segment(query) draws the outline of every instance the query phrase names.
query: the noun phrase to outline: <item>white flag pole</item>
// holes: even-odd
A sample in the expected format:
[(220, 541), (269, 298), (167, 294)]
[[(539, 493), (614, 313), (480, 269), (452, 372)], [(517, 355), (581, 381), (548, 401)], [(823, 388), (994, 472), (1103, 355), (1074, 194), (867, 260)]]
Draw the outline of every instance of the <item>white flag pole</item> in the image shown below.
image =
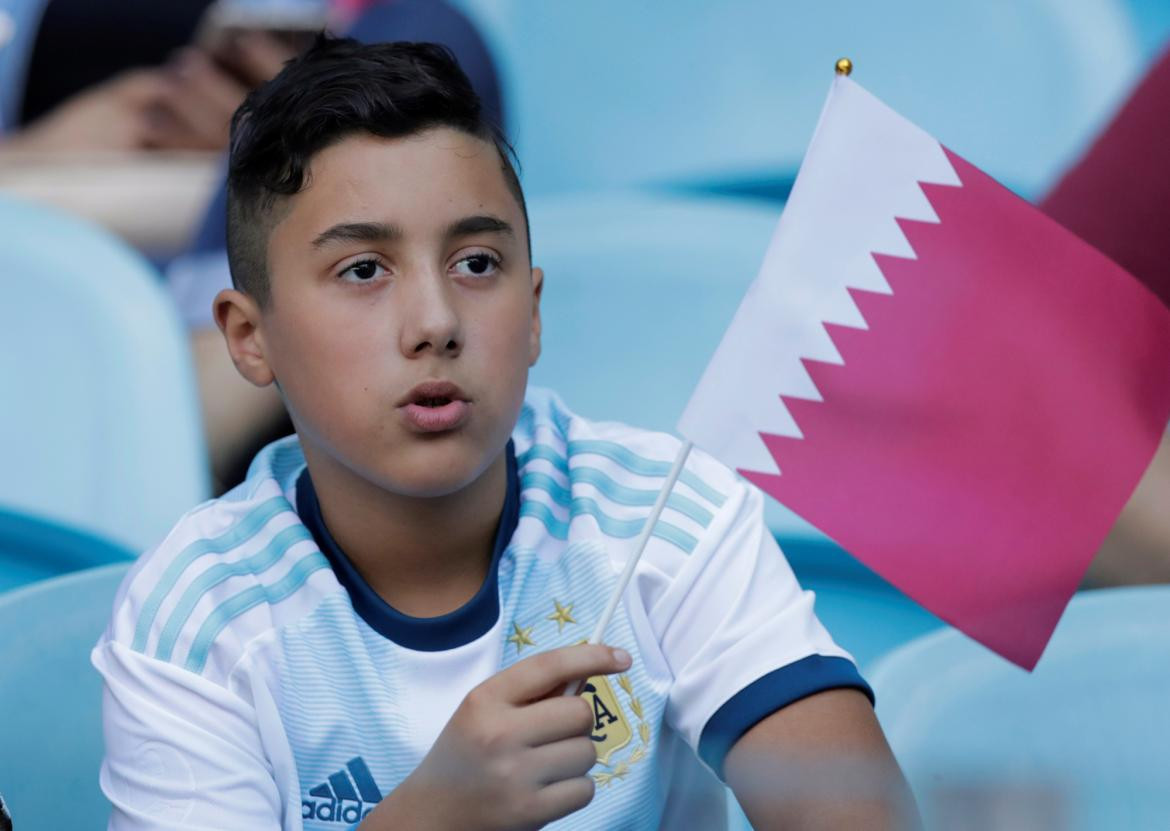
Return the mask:
[[(693, 443), (687, 439), (682, 444), (652, 509), (637, 539), (633, 553), (627, 561), (623, 571), (594, 630), (587, 643), (592, 644), (600, 644), (605, 631), (628, 584), (677, 480), (693, 447)], [(579, 694), (581, 684), (571, 682), (565, 690), (564, 695), (574, 695)]]
[(616, 586), (613, 591), (602, 615), (588, 641), (591, 645), (599, 643), (630, 580), (670, 494), (681, 473), (693, 445), (691, 441), (685, 440), (681, 446), (649, 516), (646, 521), (636, 542), (634, 552), (628, 560)]

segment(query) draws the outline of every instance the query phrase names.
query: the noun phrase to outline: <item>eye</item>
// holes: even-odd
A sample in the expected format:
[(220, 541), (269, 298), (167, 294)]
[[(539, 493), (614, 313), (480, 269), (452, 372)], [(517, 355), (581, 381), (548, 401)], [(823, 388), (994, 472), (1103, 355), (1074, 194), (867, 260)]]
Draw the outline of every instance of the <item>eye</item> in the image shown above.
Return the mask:
[(338, 275), (343, 281), (354, 283), (365, 283), (370, 282), (384, 274), (386, 270), (376, 259), (368, 258), (353, 263), (341, 270)]
[(487, 252), (475, 252), (456, 261), (453, 267), (455, 271), (459, 276), (475, 278), (481, 278), (493, 276), (500, 265), (499, 257)]

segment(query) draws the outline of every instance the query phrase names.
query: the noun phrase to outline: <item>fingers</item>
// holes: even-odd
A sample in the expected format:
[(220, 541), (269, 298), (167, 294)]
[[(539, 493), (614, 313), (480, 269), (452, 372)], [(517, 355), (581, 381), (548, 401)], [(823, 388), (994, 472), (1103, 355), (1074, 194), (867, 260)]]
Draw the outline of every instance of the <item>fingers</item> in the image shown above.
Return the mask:
[(583, 736), (591, 730), (595, 719), (591, 705), (580, 697), (557, 696), (535, 702), (517, 711), (523, 720), (517, 730), (519, 740), (530, 746), (538, 746), (566, 739)]
[(157, 104), (165, 95), (168, 89), (164, 75), (156, 69), (131, 69), (123, 72), (113, 77), (103, 85), (106, 90), (115, 96), (123, 104), (132, 108), (139, 108)]
[(557, 782), (540, 789), (534, 796), (534, 814), (540, 818), (542, 824), (560, 818), (583, 808), (593, 799), (595, 782), (587, 775)]
[(582, 644), (548, 651), (521, 661), (484, 683), (493, 686), (493, 692), (512, 704), (524, 704), (554, 693), (558, 693), (570, 682), (598, 675), (610, 674), (628, 669), (631, 663), (630, 656), (623, 650), (600, 645)]
[(244, 86), (214, 65), (211, 60), (197, 50), (187, 48), (178, 55), (171, 77), (170, 91), (164, 102), (166, 108), (189, 132), (195, 142), (210, 149), (223, 146), (226, 142), (231, 115), (248, 93)]
[(247, 95), (248, 88), (218, 67), (205, 55), (197, 50), (190, 49), (183, 52), (181, 60), (182, 72), (189, 81), (192, 92), (202, 99), (209, 110), (230, 116)]
[(526, 761), (531, 767), (533, 780), (544, 785), (551, 785), (562, 781), (585, 776), (596, 762), (596, 752), (592, 740), (584, 736), (578, 736), (534, 748), (528, 753)]
[(242, 78), (253, 85), (258, 85), (274, 77), (283, 67), (285, 63), (295, 56), (294, 51), (264, 32), (247, 32), (234, 39), (231, 46), (233, 64), (240, 73)]

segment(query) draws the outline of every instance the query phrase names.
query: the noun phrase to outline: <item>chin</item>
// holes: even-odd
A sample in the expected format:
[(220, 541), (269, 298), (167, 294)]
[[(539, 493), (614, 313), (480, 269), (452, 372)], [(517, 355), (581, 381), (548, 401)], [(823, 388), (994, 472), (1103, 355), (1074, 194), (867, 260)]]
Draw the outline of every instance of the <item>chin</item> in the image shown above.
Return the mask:
[(430, 446), (415, 447), (409, 454), (399, 455), (385, 479), (384, 487), (389, 491), (416, 498), (440, 498), (455, 494), (473, 484), (489, 469), (502, 450), (490, 452), (478, 451), (468, 448), (461, 442), (444, 443), (436, 442)]
[(387, 490), (400, 495), (418, 499), (437, 499), (450, 496), (459, 492), (468, 487), (474, 480), (474, 476), (472, 479), (432, 476), (409, 477), (403, 476), (397, 477), (385, 486)]

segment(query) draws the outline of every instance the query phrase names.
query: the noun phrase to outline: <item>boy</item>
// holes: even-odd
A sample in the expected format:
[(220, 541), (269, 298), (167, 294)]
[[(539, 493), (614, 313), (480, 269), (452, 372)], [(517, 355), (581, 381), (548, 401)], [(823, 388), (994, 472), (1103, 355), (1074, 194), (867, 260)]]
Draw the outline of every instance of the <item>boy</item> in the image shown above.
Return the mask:
[[(107, 753), (100, 780), (114, 807), (111, 828), (527, 828), (713, 828), (724, 822), (718, 773), (733, 786), (758, 828), (892, 826), (892, 799), (846, 786), (838, 758), (858, 759), (901, 789), (902, 784), (853, 663), (825, 634), (762, 522), (762, 497), (708, 457), (694, 454), (601, 646), (580, 645), (599, 615), (678, 446), (675, 438), (574, 417), (552, 394), (526, 391), (527, 372), (540, 353), (542, 272), (531, 266), (524, 198), (500, 137), (483, 119), (467, 80), (444, 50), (425, 44), (364, 45), (324, 39), (246, 101), (234, 119), (229, 181), (229, 253), (234, 285), (215, 300), (215, 315), (237, 369), (254, 385), (278, 384), (297, 432), (259, 454), (243, 486), (190, 512), (129, 574), (93, 661), (104, 676)], [(818, 771), (816, 792), (785, 796), (779, 785), (808, 766), (780, 771), (789, 756)], [(560, 694), (580, 682), (581, 696)]]

